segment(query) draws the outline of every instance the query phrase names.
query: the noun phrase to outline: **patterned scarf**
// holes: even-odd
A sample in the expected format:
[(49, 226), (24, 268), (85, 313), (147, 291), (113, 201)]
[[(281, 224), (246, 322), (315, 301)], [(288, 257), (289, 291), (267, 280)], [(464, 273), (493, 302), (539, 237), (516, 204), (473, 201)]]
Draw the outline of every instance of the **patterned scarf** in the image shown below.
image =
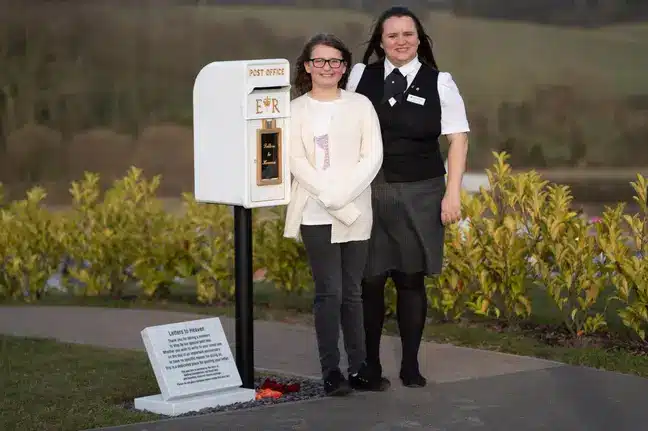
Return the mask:
[(326, 170), (330, 165), (329, 141), (328, 133), (324, 135), (315, 137), (314, 139), (316, 146), (322, 149), (325, 153), (325, 157), (324, 161), (323, 170)]

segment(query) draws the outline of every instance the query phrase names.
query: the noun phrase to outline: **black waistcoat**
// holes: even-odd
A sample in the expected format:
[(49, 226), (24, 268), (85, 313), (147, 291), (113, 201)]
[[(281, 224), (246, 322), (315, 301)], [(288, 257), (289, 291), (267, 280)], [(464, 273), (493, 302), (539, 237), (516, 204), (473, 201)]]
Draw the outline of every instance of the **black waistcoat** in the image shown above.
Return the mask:
[[(382, 102), (384, 87), (384, 62), (381, 60), (366, 67), (355, 91), (369, 98), (373, 104), (379, 117), (383, 141), (384, 157), (382, 172), (385, 182), (413, 182), (442, 176), (446, 173), (440, 150), (438, 139), (441, 133), (441, 107), (437, 84), (438, 80), (438, 71), (426, 65), (422, 64), (415, 78), (404, 94), (403, 101), (392, 106), (386, 101)], [(423, 104), (407, 100), (410, 95)]]

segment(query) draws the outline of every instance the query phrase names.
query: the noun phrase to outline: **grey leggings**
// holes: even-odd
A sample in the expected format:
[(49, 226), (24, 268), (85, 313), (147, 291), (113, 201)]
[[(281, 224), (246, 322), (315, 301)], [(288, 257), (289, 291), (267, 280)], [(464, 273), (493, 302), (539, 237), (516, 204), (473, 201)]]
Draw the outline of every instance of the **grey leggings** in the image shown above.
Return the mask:
[(358, 371), (365, 358), (365, 345), (363, 321), (362, 292), (361, 282), (367, 258), (368, 241), (358, 241), (331, 244), (331, 225), (301, 225), (301, 235), (308, 255), (315, 286), (314, 315), (317, 340), (323, 378), (333, 371), (339, 370), (340, 354), (338, 347), (340, 329), (341, 325), (349, 365), (348, 372), (352, 374)]

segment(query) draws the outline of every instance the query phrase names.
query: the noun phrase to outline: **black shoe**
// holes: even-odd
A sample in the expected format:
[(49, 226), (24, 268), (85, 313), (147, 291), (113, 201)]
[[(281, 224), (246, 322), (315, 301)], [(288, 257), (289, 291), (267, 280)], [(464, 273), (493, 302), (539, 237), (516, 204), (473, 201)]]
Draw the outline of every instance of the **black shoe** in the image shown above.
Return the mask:
[(334, 370), (328, 374), (324, 380), (324, 388), (326, 395), (331, 396), (343, 396), (349, 394), (352, 390), (350, 386), (348, 381), (344, 378), (343, 374), (338, 370)]
[(360, 391), (385, 391), (389, 388), (391, 384), (389, 380), (381, 376), (380, 373), (377, 373), (365, 364), (363, 364), (358, 372), (353, 375), (349, 375), (349, 382), (352, 389)]
[(421, 388), (426, 386), (427, 380), (422, 376), (418, 370), (416, 370), (409, 372), (404, 372), (402, 369), (399, 376), (402, 383), (405, 387), (414, 388)]

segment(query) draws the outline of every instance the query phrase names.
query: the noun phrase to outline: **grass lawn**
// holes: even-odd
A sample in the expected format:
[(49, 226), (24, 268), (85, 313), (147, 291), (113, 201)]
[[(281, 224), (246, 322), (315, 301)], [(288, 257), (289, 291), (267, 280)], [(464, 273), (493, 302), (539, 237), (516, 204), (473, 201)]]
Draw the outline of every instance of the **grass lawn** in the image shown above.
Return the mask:
[(0, 430), (51, 431), (69, 431), (144, 421), (155, 420), (156, 415), (129, 411), (119, 406), (123, 403), (131, 402), (134, 397), (159, 393), (157, 385), (145, 353), (59, 343), (54, 341), (0, 336), (0, 380), (3, 394), (0, 400)]
[[(136, 411), (129, 408), (136, 397), (157, 394), (159, 389), (145, 352), (103, 348), (76, 344), (62, 343), (48, 339), (26, 338), (0, 335), (0, 386), (3, 390), (0, 406), (0, 431), (22, 430), (29, 431), (73, 431), (159, 420), (160, 416), (150, 413)], [(257, 378), (265, 378), (271, 374), (259, 371)]]

